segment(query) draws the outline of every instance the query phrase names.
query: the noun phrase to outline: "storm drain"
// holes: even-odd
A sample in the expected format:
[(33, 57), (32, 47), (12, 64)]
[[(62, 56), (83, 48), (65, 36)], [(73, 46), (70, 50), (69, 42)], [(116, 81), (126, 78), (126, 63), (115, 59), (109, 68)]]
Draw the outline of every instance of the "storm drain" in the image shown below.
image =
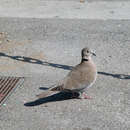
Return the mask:
[(24, 80), (24, 78), (22, 77), (0, 77), (0, 104), (1, 106), (4, 102), (9, 96), (13, 91), (14, 89), (21, 85), (22, 85), (22, 84)]

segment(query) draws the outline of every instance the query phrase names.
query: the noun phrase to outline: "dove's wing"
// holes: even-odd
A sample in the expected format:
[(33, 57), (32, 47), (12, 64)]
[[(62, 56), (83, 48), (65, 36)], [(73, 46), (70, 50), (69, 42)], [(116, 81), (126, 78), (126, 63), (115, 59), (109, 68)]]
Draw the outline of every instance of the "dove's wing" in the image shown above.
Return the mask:
[(89, 86), (95, 81), (96, 77), (96, 70), (92, 68), (95, 68), (95, 64), (94, 64), (90, 62), (90, 63), (87, 64), (81, 63), (75, 67), (74, 67), (72, 71), (67, 75), (66, 80), (64, 84), (64, 89), (68, 89), (73, 91), (77, 90), (81, 90)]

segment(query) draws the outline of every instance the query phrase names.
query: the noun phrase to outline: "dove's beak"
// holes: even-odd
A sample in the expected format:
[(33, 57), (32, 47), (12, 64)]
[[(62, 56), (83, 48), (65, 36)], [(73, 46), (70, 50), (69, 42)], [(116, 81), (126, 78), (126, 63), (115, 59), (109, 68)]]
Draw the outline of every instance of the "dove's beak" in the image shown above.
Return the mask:
[(97, 55), (93, 52), (90, 53), (94, 56), (95, 56)]

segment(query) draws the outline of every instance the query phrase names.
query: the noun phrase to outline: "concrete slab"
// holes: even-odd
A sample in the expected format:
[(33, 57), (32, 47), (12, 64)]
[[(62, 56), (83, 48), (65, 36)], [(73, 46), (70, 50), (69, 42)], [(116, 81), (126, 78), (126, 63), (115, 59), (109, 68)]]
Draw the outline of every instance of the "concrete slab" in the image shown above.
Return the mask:
[(86, 1), (85, 3), (81, 3), (78, 1), (61, 1), (57, 0), (51, 1), (40, 1), (42, 0), (34, 1), (35, 0), (27, 1), (19, 1), (13, 0), (15, 1), (2, 1), (0, 5), (0, 17), (13, 17), (32, 18), (61, 18), (66, 19), (64, 18), (71, 19), (104, 19), (102, 20), (111, 19), (130, 19), (130, 1)]
[[(129, 37), (130, 33), (130, 20), (97, 20), (57, 19), (34, 19), (4, 18), (0, 18), (0, 30), (5, 34), (0, 40), (2, 41), (0, 45), (0, 75), (24, 76), (27, 77), (24, 85), (16, 90), (5, 104), (0, 110), (0, 130), (44, 130), (42, 129), (50, 130), (67, 130), (65, 129), (74, 130), (130, 130), (130, 113), (129, 109), (130, 101), (129, 93), (130, 89), (130, 64), (130, 52), (129, 54), (130, 46), (130, 41)], [(71, 67), (80, 62), (80, 50), (87, 45), (96, 52), (97, 56), (94, 60), (97, 65), (99, 74), (96, 83), (92, 88), (88, 89), (88, 95), (92, 96), (93, 100), (79, 100), (77, 99), (65, 100), (63, 95), (59, 94), (42, 100), (36, 100), (35, 95), (41, 92), (64, 77), (69, 71)]]
[[(40, 100), (36, 100), (35, 95), (45, 90), (43, 89), (50, 86), (50, 84), (54, 83), (55, 78), (50, 77), (48, 78), (43, 75), (42, 77), (38, 77), (38, 76), (31, 78), (26, 79), (24, 86), (16, 90), (14, 94), (10, 97), (5, 106), (0, 109), (0, 126), (1, 130), (19, 130), (17, 129), (24, 130), (44, 130), (42, 129), (51, 130), (68, 130), (66, 129), (75, 130), (114, 130), (130, 130), (129, 109), (129, 96), (128, 92), (130, 83), (129, 80), (120, 80), (117, 78), (109, 76), (99, 76), (94, 86), (88, 90), (88, 94), (94, 98), (91, 100), (84, 100), (72, 99), (68, 100), (63, 98), (63, 95), (60, 94)], [(41, 90), (38, 88), (43, 88)]]
[(5, 37), (8, 41), (1, 43), (0, 54), (0, 70), (2, 75), (11, 75), (26, 76), (38, 74), (48, 74), (48, 68), (51, 72), (49, 73), (51, 74), (55, 73), (58, 69), (58, 71), (63, 72), (68, 69), (66, 65), (72, 66), (76, 64), (80, 61), (80, 52), (83, 47), (88, 46), (94, 49), (97, 53), (98, 57), (94, 59), (98, 66), (100, 70), (107, 70), (111, 72), (118, 73), (124, 73), (129, 74), (128, 70), (130, 69), (129, 63), (130, 61), (128, 57), (130, 56), (129, 49), (130, 51), (129, 41), (130, 29), (130, 25), (129, 21), (115, 21), (111, 20), (107, 21), (97, 20), (65, 20), (58, 20), (56, 19), (52, 20), (48, 19), (44, 20), (40, 19), (20, 19), (0, 18), (0, 30), (7, 33), (7, 36)]

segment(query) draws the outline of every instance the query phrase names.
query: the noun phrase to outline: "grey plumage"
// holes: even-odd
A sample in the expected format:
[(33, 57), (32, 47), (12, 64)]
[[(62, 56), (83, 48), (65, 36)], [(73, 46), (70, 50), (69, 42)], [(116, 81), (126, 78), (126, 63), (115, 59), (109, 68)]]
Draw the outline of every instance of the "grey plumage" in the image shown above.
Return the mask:
[(97, 74), (96, 66), (91, 58), (91, 55), (95, 55), (95, 54), (91, 52), (89, 48), (83, 48), (81, 52), (82, 58), (81, 63), (75, 66), (68, 74), (64, 79), (64, 80), (57, 85), (58, 86), (53, 86), (46, 91), (38, 95), (37, 94), (38, 98), (42, 98), (49, 95), (53, 93), (53, 91), (63, 91), (75, 93), (75, 92), (80, 94), (80, 97), (82, 97), (83, 93), (84, 92), (86, 88), (90, 87), (95, 82)]

